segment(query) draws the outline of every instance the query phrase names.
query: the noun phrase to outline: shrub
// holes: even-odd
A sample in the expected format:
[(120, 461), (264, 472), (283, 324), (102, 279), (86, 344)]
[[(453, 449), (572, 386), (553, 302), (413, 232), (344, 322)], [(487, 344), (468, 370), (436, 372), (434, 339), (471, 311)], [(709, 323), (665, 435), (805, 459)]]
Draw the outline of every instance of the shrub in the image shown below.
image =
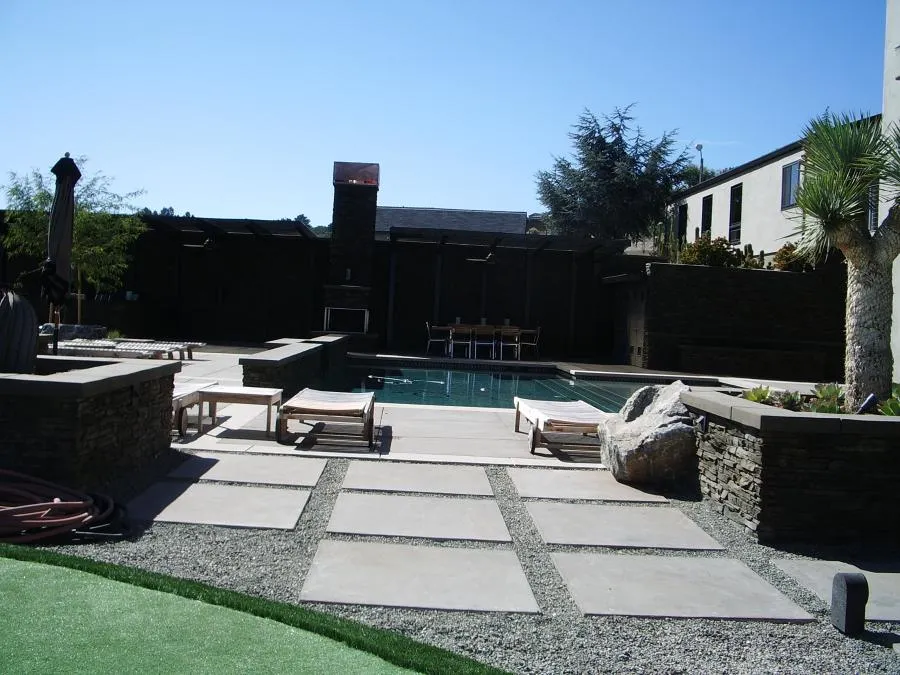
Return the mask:
[(778, 249), (773, 258), (773, 265), (775, 269), (783, 271), (802, 272), (811, 270), (811, 266), (806, 262), (799, 258), (796, 251), (796, 244), (788, 242)]
[(732, 248), (728, 241), (722, 237), (711, 239), (707, 233), (699, 239), (683, 247), (680, 256), (681, 264), (716, 266), (723, 267), (739, 267), (743, 261), (743, 255)]

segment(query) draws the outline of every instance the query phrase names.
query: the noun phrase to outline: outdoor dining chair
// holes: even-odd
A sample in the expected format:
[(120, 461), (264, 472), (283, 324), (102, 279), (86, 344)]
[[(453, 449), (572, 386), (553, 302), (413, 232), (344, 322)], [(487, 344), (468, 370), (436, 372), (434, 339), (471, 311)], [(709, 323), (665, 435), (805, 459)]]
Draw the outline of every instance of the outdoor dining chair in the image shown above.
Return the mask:
[(473, 328), (473, 341), (472, 358), (477, 358), (479, 347), (490, 347), (491, 360), (495, 357), (495, 328), (492, 326), (480, 325)]
[(535, 359), (539, 357), (539, 350), (538, 346), (540, 337), (541, 328), (537, 327), (536, 329), (524, 329), (520, 331), (519, 344), (519, 358), (521, 358), (521, 351), (523, 347), (529, 347), (533, 350)]
[(436, 343), (441, 345), (441, 354), (445, 356), (448, 354), (451, 334), (451, 328), (442, 326), (432, 326), (426, 320), (425, 324), (427, 337), (426, 354), (430, 353), (431, 346)]
[(466, 350), (466, 357), (471, 356), (472, 352), (472, 328), (468, 326), (455, 326), (451, 328), (449, 350), (450, 348), (450, 358), (454, 357), (455, 348), (457, 345), (464, 346)]
[(500, 360), (503, 360), (504, 349), (512, 349), (516, 359), (520, 359), (520, 345), (519, 340), (521, 332), (519, 328), (504, 327), (499, 330), (499, 336), (498, 347)]

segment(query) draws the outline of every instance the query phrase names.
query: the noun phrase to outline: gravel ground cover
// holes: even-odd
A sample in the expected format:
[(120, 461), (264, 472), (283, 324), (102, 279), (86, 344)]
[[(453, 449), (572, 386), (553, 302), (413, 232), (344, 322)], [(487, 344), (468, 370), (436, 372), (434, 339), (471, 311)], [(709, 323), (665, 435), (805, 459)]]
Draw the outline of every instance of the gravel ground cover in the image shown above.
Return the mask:
[[(586, 550), (582, 547), (544, 545), (504, 466), (487, 466), (487, 473), (513, 541), (511, 545), (476, 542), (427, 542), (431, 545), (514, 548), (543, 613), (539, 615), (423, 610), (314, 603), (315, 608), (398, 632), (513, 672), (526, 673), (900, 673), (900, 656), (890, 645), (900, 641), (900, 624), (867, 622), (868, 634), (862, 639), (847, 638), (831, 627), (824, 603), (769, 563), (771, 558), (802, 556), (757, 545), (735, 524), (698, 501), (672, 499), (672, 507), (682, 510), (727, 549), (723, 552), (701, 552), (642, 549), (625, 552), (593, 547), (596, 552), (738, 558), (817, 619), (812, 623), (799, 624), (747, 621), (582, 616), (550, 558), (551, 551)], [(275, 600), (297, 603), (319, 541), (326, 536), (327, 524), (350, 460), (330, 458), (294, 531), (280, 531), (159, 523), (127, 540), (54, 547), (60, 551), (192, 579)], [(421, 541), (401, 538), (327, 535), (331, 539), (407, 543)]]

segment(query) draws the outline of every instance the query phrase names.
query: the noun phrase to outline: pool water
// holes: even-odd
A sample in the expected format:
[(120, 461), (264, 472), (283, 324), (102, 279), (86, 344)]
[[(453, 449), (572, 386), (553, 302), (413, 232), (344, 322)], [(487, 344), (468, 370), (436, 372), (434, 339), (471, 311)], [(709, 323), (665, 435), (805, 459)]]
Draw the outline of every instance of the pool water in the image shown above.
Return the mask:
[(514, 396), (533, 399), (569, 401), (582, 400), (606, 412), (617, 412), (632, 393), (647, 383), (631, 381), (576, 380), (547, 373), (530, 373), (404, 368), (381, 368), (370, 366), (349, 366), (339, 381), (329, 382), (329, 388), (342, 391), (375, 392), (377, 401), (390, 403), (505, 408), (512, 408)]

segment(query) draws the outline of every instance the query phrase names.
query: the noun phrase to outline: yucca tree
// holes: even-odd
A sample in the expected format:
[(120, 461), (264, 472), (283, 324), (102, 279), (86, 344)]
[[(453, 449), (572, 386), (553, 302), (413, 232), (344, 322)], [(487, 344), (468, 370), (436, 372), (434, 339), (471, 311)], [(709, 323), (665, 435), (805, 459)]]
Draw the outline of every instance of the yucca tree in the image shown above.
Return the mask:
[[(803, 219), (798, 229), (797, 255), (813, 262), (819, 260), (832, 248), (840, 249), (846, 260), (847, 270), (845, 380), (845, 398), (848, 409), (857, 409), (871, 392), (883, 400), (890, 396), (893, 363), (890, 344), (892, 305), (892, 263), (900, 252), (900, 213), (898, 195), (900, 184), (900, 129), (883, 130), (880, 118), (825, 114), (810, 121), (803, 132), (804, 176), (797, 193), (797, 203)], [(870, 189), (877, 184), (882, 185), (882, 196), (888, 197), (891, 205), (886, 219), (870, 232), (868, 221)]]

